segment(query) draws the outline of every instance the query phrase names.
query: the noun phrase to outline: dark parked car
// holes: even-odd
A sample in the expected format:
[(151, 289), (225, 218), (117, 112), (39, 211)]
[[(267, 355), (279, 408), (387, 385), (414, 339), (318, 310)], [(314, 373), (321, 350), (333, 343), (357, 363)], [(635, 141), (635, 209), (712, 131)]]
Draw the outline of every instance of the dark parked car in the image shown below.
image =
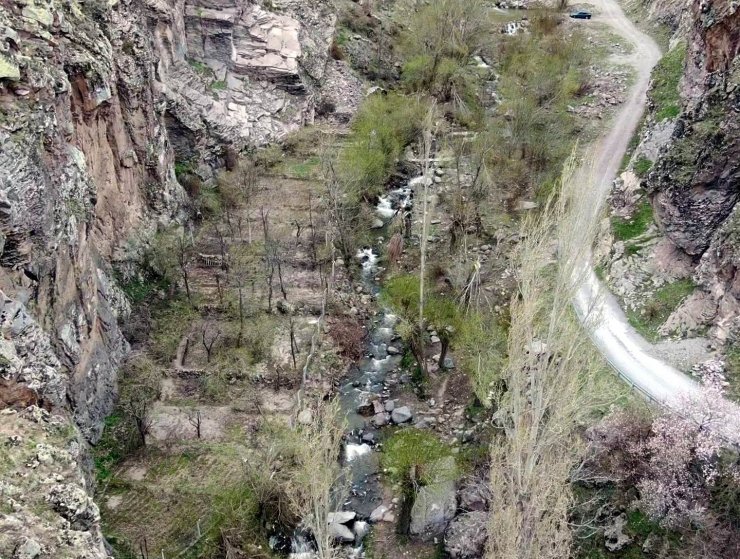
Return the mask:
[(586, 19), (590, 20), (592, 16), (593, 15), (589, 12), (585, 11), (578, 11), (570, 14), (570, 17), (574, 19)]

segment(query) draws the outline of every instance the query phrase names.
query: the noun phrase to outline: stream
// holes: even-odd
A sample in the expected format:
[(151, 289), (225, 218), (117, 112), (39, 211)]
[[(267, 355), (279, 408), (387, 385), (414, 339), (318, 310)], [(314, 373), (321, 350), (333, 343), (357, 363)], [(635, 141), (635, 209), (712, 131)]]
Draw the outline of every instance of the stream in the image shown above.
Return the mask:
[[(369, 322), (368, 340), (364, 357), (352, 367), (337, 391), (340, 407), (346, 418), (347, 429), (341, 462), (346, 472), (347, 495), (341, 508), (351, 520), (344, 522), (340, 512), (338, 532), (344, 535), (339, 540), (352, 545), (347, 547), (347, 557), (363, 557), (363, 539), (369, 531), (370, 514), (382, 503), (382, 488), (380, 478), (380, 453), (375, 449), (382, 426), (390, 423), (391, 405), (379, 403), (388, 399), (389, 393), (386, 376), (400, 367), (403, 350), (400, 339), (395, 330), (398, 318), (387, 309), (382, 308)], [(412, 211), (413, 187), (422, 177), (415, 177), (404, 187), (391, 190), (379, 199), (375, 212), (384, 225), (374, 230), (373, 241), (377, 247), (386, 241), (388, 225), (396, 215)], [(362, 269), (361, 277), (364, 292), (376, 297), (380, 294), (378, 259), (379, 249), (367, 245), (356, 253)], [(291, 543), (290, 559), (313, 559), (312, 543), (303, 535), (295, 535)]]

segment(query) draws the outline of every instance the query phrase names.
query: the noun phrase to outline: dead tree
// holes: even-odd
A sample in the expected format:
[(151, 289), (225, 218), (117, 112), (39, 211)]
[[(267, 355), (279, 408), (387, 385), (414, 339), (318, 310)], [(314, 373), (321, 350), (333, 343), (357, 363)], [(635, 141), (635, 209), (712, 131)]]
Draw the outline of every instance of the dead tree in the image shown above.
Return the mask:
[(293, 320), (291, 316), (290, 323), (290, 339), (291, 353), (293, 364), (294, 370), (298, 369), (297, 368), (297, 360), (296, 356), (298, 351), (295, 333), (295, 325)]
[(195, 428), (196, 432), (197, 439), (201, 439), (201, 432), (202, 418), (201, 411), (198, 409), (194, 410), (191, 410), (188, 415), (188, 420), (191, 425)]
[(265, 211), (264, 207), (260, 207), (260, 214), (263, 226), (264, 246), (264, 257), (266, 274), (266, 278), (268, 301), (268, 312), (272, 313), (273, 281), (275, 270), (275, 262), (271, 255), (271, 251), (269, 231), (269, 223), (268, 219), (269, 215), (269, 209)]
[(207, 363), (210, 363), (213, 349), (216, 342), (221, 335), (220, 327), (209, 321), (208, 322), (204, 322), (201, 328), (201, 338), (202, 344), (206, 352)]

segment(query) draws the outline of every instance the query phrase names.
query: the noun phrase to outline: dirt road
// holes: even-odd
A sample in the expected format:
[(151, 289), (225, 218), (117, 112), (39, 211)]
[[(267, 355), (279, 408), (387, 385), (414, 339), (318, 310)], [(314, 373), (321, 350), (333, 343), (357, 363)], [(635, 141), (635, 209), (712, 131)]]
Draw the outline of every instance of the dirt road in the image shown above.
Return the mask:
[[(575, 298), (575, 308), (600, 352), (625, 381), (650, 398), (667, 405), (685, 393), (695, 391), (697, 386), (687, 375), (650, 355), (650, 345), (632, 328), (614, 296), (602, 285), (593, 272), (590, 254), (586, 254), (577, 273), (582, 279)], [(631, 43), (634, 50), (625, 61), (635, 69), (635, 80), (627, 100), (611, 124), (610, 130), (586, 152), (583, 165), (577, 172), (575, 178), (581, 192), (589, 199), (588, 209), (592, 223), (598, 219), (629, 142), (639, 122), (644, 109), (651, 71), (661, 56), (660, 48), (650, 37), (638, 30), (626, 16), (615, 0), (591, 0), (594, 10), (594, 18), (583, 25), (599, 22), (606, 24), (617, 34)]]

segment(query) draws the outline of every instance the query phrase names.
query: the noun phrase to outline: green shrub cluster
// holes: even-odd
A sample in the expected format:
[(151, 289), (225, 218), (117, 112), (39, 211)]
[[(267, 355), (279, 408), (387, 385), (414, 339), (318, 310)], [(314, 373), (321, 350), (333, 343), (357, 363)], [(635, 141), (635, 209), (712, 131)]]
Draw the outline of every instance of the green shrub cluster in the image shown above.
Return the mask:
[(628, 311), (628, 318), (631, 325), (648, 340), (654, 341), (659, 338), (658, 329), (685, 298), (693, 292), (696, 286), (689, 278), (672, 282), (658, 289), (640, 311)]
[(633, 168), (636, 175), (641, 178), (647, 175), (654, 163), (649, 159), (641, 156), (635, 161)]
[(381, 458), (381, 465), (386, 469), (393, 480), (397, 482), (405, 482), (409, 477), (412, 468), (416, 469), (415, 473), (418, 481), (424, 484), (435, 480), (437, 472), (431, 471), (430, 466), (442, 458), (452, 455), (452, 449), (432, 433), (418, 429), (397, 429), (384, 443), (384, 451)]
[(415, 140), (421, 131), (422, 124), (428, 110), (428, 104), (417, 97), (390, 93), (386, 95), (373, 95), (366, 99), (354, 119), (348, 144), (340, 155), (339, 172), (347, 183), (356, 185), (361, 195), (367, 199), (373, 198), (381, 193), (386, 182), (394, 170), (397, 162), (406, 146)]

